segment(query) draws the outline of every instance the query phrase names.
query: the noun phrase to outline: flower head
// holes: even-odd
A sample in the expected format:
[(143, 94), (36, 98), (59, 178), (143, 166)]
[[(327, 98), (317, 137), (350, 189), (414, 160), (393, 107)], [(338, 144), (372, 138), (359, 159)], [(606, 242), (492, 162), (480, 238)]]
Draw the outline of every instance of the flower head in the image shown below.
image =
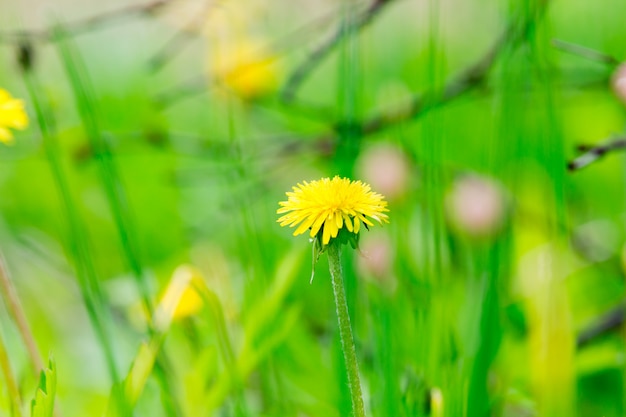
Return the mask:
[(382, 223), (388, 223), (387, 204), (383, 196), (372, 191), (369, 185), (359, 181), (354, 181), (336, 176), (332, 179), (326, 178), (316, 181), (304, 182), (293, 187), (293, 192), (287, 192), (288, 200), (278, 203), (282, 207), (277, 210), (277, 214), (285, 214), (277, 220), (281, 226), (297, 227), (293, 236), (301, 234), (310, 228), (310, 237), (321, 237), (322, 245), (327, 245), (331, 238), (336, 238), (341, 230), (345, 230), (355, 236), (359, 233), (361, 222), (368, 226), (374, 225), (370, 218)]
[(253, 101), (265, 97), (275, 91), (279, 85), (281, 72), (278, 53), (271, 47), (271, 43), (261, 35), (265, 28), (263, 22), (270, 11), (267, 7), (267, 2), (255, 0), (248, 0), (244, 2), (220, 2), (219, 7), (212, 7), (207, 15), (206, 30), (208, 53), (207, 68), (211, 86), (219, 86), (221, 91), (236, 95), (245, 102)]
[(0, 88), (0, 142), (7, 143), (7, 144), (12, 142), (13, 136), (9, 128), (18, 129), (24, 129), (28, 123), (28, 118), (24, 109), (24, 105), (23, 101), (12, 97), (6, 90)]
[(160, 300), (154, 315), (154, 324), (157, 329), (164, 330), (168, 328), (172, 321), (192, 316), (198, 313), (204, 305), (204, 302), (201, 295), (201, 291), (206, 287), (201, 272), (192, 266), (188, 265), (180, 265), (174, 272), (171, 279)]
[(228, 46), (222, 55), (218, 57), (214, 71), (217, 80), (232, 91), (241, 97), (249, 100), (261, 97), (269, 93), (275, 89), (278, 83), (277, 58), (264, 48), (260, 43), (249, 40), (245, 40)]

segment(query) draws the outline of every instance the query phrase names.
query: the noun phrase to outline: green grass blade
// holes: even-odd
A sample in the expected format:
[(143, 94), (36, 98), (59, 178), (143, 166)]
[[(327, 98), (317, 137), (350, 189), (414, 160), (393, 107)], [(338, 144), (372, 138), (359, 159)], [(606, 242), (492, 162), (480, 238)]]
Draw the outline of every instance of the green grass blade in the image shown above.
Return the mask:
[(99, 168), (100, 180), (103, 188), (119, 235), (123, 253), (130, 267), (146, 308), (151, 313), (153, 308), (146, 276), (142, 267), (131, 210), (123, 183), (120, 176), (110, 147), (100, 126), (95, 97), (87, 72), (78, 51), (71, 38), (65, 31), (62, 26), (56, 26), (54, 38), (74, 94), (76, 105)]
[(43, 140), (44, 151), (62, 202), (64, 212), (69, 228), (69, 241), (70, 253), (76, 269), (76, 274), (82, 298), (99, 342), (102, 347), (110, 376), (113, 382), (118, 381), (118, 376), (114, 349), (109, 336), (109, 318), (106, 312), (105, 303), (105, 298), (100, 288), (99, 279), (92, 261), (92, 255), (88, 244), (87, 233), (69, 185), (69, 181), (61, 160), (60, 150), (57, 141), (54, 122), (48, 104), (40, 95), (41, 89), (34, 74), (28, 71), (24, 71), (24, 79), (36, 112), (36, 117)]

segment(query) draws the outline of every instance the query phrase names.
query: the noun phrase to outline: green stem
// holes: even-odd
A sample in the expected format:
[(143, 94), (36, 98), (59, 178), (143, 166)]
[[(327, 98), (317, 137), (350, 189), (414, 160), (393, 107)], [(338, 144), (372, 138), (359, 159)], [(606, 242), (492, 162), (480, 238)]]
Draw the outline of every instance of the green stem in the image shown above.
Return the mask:
[(365, 417), (365, 411), (362, 396), (358, 365), (346, 299), (341, 265), (340, 244), (336, 242), (333, 242), (327, 246), (328, 258), (336, 306), (339, 328), (341, 342), (347, 373), (352, 403), (353, 413), (355, 417)]
[(121, 179), (110, 147), (100, 127), (93, 91), (88, 75), (80, 56), (71, 43), (71, 39), (61, 26), (57, 26), (54, 30), (54, 40), (58, 47), (75, 99), (77, 109), (89, 141), (92, 147), (100, 174), (101, 181), (121, 242), (123, 252), (131, 269), (144, 303), (146, 309), (152, 316), (153, 310), (148, 283), (140, 259), (137, 241), (131, 215), (131, 210), (126, 191)]
[(54, 128), (54, 122), (44, 101), (40, 99), (38, 84), (35, 76), (28, 71), (23, 71), (24, 80), (32, 102), (43, 141), (43, 146), (53, 179), (57, 187), (69, 225), (70, 243), (70, 252), (74, 259), (77, 278), (83, 301), (97, 337), (103, 349), (105, 359), (111, 378), (114, 383), (119, 381), (112, 339), (108, 330), (108, 319), (105, 315), (104, 297), (100, 288), (98, 277), (91, 259), (92, 255), (88, 247), (88, 241), (69, 185), (69, 181), (63, 167)]
[(11, 417), (22, 417), (23, 415), (21, 411), (21, 402), (19, 388), (15, 377), (11, 368), (7, 350), (4, 340), (0, 333), (0, 371), (4, 377), (11, 406)]
[(240, 373), (237, 364), (233, 346), (228, 331), (221, 302), (216, 294), (206, 287), (195, 286), (196, 291), (200, 294), (204, 302), (209, 308), (216, 330), (218, 341), (218, 346), (221, 352), (224, 361), (226, 365), (226, 369), (229, 374), (235, 390), (235, 396), (236, 416), (248, 416), (249, 413), (244, 394), (244, 384)]

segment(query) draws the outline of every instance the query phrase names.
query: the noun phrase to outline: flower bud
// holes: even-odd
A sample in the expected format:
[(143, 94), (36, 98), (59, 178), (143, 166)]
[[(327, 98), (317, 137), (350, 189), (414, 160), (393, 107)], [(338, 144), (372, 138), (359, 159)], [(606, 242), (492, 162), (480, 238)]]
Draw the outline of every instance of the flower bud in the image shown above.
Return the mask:
[(457, 180), (447, 197), (446, 204), (449, 217), (455, 227), (473, 236), (483, 236), (490, 235), (497, 231), (503, 223), (506, 206), (506, 199), (500, 186), (493, 180), (482, 176), (473, 175), (461, 177)]
[(410, 175), (410, 166), (406, 156), (402, 150), (392, 144), (382, 143), (370, 147), (364, 151), (357, 163), (357, 169), (360, 176), (374, 188), (389, 199), (395, 199), (403, 195), (408, 190)]

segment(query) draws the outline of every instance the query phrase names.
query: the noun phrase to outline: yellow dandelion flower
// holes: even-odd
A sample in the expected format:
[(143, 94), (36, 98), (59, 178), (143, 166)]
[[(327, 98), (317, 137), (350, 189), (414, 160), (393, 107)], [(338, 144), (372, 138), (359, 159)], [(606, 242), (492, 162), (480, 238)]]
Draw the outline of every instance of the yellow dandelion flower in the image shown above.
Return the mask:
[(317, 237), (320, 232), (322, 245), (327, 245), (331, 238), (336, 238), (341, 229), (345, 229), (354, 235), (358, 235), (361, 223), (370, 226), (374, 225), (370, 218), (382, 223), (388, 223), (387, 204), (383, 196), (372, 191), (369, 185), (362, 182), (336, 176), (332, 179), (326, 178), (317, 181), (305, 182), (293, 187), (293, 192), (287, 192), (288, 200), (278, 203), (282, 207), (277, 210), (277, 214), (285, 214), (277, 220), (281, 226), (297, 227), (293, 236), (301, 234), (310, 228), (310, 237)]
[(216, 81), (244, 99), (251, 100), (265, 96), (275, 90), (278, 84), (278, 72), (277, 57), (269, 52), (260, 41), (245, 39), (238, 41), (232, 41), (217, 48), (213, 58), (211, 72)]
[(18, 129), (24, 129), (28, 123), (28, 118), (24, 108), (24, 104), (22, 100), (13, 98), (6, 90), (0, 88), (0, 142), (10, 144), (14, 138), (9, 128)]

